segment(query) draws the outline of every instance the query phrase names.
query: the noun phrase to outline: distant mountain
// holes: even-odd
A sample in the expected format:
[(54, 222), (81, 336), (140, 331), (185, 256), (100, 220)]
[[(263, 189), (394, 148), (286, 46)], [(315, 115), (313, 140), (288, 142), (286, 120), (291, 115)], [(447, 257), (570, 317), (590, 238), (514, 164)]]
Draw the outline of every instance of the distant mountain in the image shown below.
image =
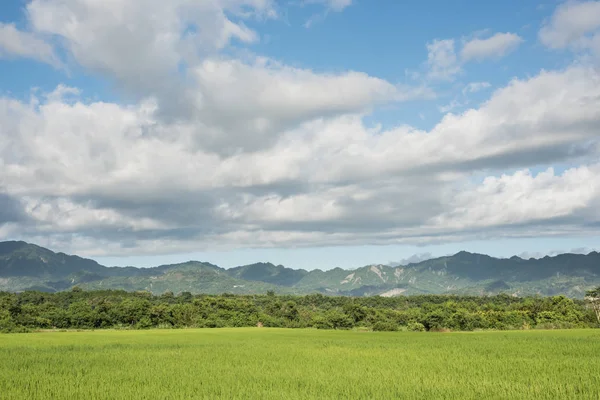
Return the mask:
[(148, 290), (158, 294), (168, 291), (215, 294), (219, 293), (254, 294), (270, 291), (293, 294), (317, 293), (356, 296), (372, 295), (391, 296), (415, 294), (476, 294), (481, 295), (503, 293), (514, 295), (548, 295), (563, 294), (573, 297), (582, 297), (586, 290), (600, 284), (600, 253), (592, 252), (587, 255), (567, 254), (528, 260), (517, 257), (502, 259), (463, 251), (451, 256), (437, 258), (402, 266), (370, 265), (353, 270), (337, 268), (329, 270), (297, 270), (269, 263), (257, 263), (227, 269), (205, 262), (192, 261), (149, 268), (121, 267), (105, 267), (92, 260), (62, 253), (55, 253), (42, 247), (24, 242), (0, 242), (0, 290), (11, 291), (35, 290), (48, 291), (66, 290), (76, 285), (88, 289)]
[(75, 273), (86, 271), (90, 273), (96, 273), (107, 270), (102, 266), (95, 261), (74, 256), (67, 255), (63, 253), (55, 253), (42, 247), (24, 242), (12, 242), (0, 242), (0, 276), (28, 276), (42, 278), (63, 278)]
[(79, 286), (88, 289), (100, 289), (115, 288), (129, 290), (148, 290), (156, 294), (161, 294), (167, 291), (171, 291), (175, 293), (186, 292), (212, 294), (230, 293), (235, 294), (250, 294), (265, 293), (269, 290), (283, 292), (278, 286), (265, 282), (240, 279), (230, 275), (229, 271), (209, 263), (192, 261), (184, 263), (160, 266), (153, 268), (140, 269), (142, 273), (126, 276), (109, 276), (90, 282), (86, 282)]
[(232, 276), (241, 279), (253, 281), (260, 281), (285, 286), (294, 286), (309, 273), (305, 270), (295, 270), (279, 265), (276, 266), (270, 263), (257, 263), (253, 264), (228, 269), (228, 273)]

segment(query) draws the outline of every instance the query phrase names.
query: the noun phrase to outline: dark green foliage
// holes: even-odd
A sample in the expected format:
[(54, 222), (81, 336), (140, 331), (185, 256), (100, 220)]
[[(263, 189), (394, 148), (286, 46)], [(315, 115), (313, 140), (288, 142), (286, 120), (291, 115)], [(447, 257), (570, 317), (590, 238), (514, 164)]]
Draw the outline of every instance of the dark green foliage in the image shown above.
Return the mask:
[(398, 329), (398, 325), (390, 321), (377, 321), (377, 322), (373, 324), (373, 331), (397, 331)]
[(109, 290), (101, 291), (89, 291), (75, 289), (67, 292), (49, 293), (31, 291), (19, 293), (0, 292), (0, 332), (19, 332), (37, 329), (82, 329), (125, 328), (130, 329), (204, 327), (248, 327), (255, 326), (296, 328), (345, 329), (364, 327), (379, 331), (394, 331), (399, 329), (415, 331), (428, 330), (432, 331), (447, 330), (468, 331), (484, 329), (576, 328), (597, 326), (596, 316), (583, 301), (570, 299), (564, 296), (519, 298), (505, 295), (489, 296), (467, 296), (425, 295), (387, 298), (383, 297), (331, 297), (318, 294), (302, 296), (279, 296), (272, 293), (265, 295), (194, 295), (184, 292), (177, 296), (170, 292), (157, 296), (145, 291), (131, 292)]

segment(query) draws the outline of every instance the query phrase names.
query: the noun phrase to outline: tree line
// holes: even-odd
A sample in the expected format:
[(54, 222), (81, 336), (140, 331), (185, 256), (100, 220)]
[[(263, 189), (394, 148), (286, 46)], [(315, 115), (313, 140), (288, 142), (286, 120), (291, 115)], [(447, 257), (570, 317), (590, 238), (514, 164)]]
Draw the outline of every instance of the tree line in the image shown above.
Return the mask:
[(84, 291), (76, 287), (70, 291), (51, 293), (30, 291), (19, 293), (0, 292), (0, 332), (24, 332), (41, 329), (131, 329), (196, 327), (201, 328), (262, 326), (267, 327), (338, 329), (364, 328), (379, 331), (409, 330), (414, 331), (448, 330), (465, 331), (492, 329), (498, 330), (544, 328), (542, 329), (600, 327), (600, 317), (596, 315), (593, 302), (573, 299), (564, 296), (519, 298), (504, 294), (493, 296), (424, 295), (393, 297), (337, 297), (314, 294), (302, 296), (266, 294), (262, 295), (196, 295), (186, 292), (175, 295), (171, 291), (157, 296), (147, 292), (129, 292), (117, 290)]

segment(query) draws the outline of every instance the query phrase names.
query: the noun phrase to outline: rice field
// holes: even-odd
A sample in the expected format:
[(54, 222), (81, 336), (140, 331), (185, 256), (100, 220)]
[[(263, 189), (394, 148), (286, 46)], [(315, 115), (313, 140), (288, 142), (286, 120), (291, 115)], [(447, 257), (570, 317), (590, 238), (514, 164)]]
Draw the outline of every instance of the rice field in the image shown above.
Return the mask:
[(63, 332), (0, 335), (0, 399), (401, 399), (600, 399), (600, 330), (531, 331), (454, 333), (435, 333), (330, 331), (253, 328), (223, 329)]

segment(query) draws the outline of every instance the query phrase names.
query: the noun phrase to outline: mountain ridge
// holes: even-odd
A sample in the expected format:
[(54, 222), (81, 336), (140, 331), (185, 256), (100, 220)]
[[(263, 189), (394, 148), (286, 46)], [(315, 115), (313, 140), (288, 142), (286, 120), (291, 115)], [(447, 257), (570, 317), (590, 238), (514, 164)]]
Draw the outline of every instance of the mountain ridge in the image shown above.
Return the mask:
[(295, 269), (267, 262), (248, 264), (226, 269), (212, 263), (193, 260), (147, 268), (104, 266), (93, 260), (50, 250), (40, 246), (21, 241), (0, 242), (0, 290), (9, 291), (37, 290), (50, 291), (65, 290), (75, 285), (90, 289), (107, 289), (146, 290), (159, 294), (165, 291), (216, 294), (221, 293), (252, 294), (270, 291), (293, 294), (317, 293), (354, 296), (373, 295), (430, 294), (487, 294), (508, 293), (512, 295), (546, 295), (563, 294), (577, 298), (588, 288), (600, 283), (600, 253), (593, 251), (586, 255), (569, 253), (526, 259), (517, 256), (498, 258), (483, 254), (461, 251), (453, 255), (439, 257), (405, 265), (391, 266), (383, 264), (371, 264), (353, 269), (334, 268), (327, 270), (316, 270)]

